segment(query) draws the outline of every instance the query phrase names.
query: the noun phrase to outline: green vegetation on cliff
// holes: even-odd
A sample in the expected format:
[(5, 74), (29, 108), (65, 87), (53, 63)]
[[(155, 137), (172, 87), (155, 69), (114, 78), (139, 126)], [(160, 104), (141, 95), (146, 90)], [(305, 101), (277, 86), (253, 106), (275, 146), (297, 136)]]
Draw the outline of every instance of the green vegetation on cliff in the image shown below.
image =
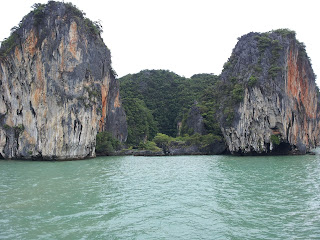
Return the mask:
[[(130, 99), (136, 98), (141, 100), (153, 114), (155, 120), (158, 124), (159, 131), (172, 136), (176, 134), (176, 128), (175, 121), (177, 114), (181, 108), (181, 104), (177, 102), (179, 92), (177, 87), (180, 85), (183, 78), (171, 72), (162, 70), (157, 71), (153, 70), (150, 71), (146, 70), (139, 73), (125, 76), (120, 79), (120, 89), (125, 109), (128, 109), (127, 105), (130, 103)], [(134, 127), (129, 123), (128, 129), (130, 133), (130, 128)], [(133, 136), (136, 138), (140, 136)]]
[(101, 133), (97, 133), (96, 140), (96, 153), (99, 155), (109, 155), (113, 153), (113, 152), (121, 149), (121, 144), (117, 139), (113, 138), (111, 133), (107, 132), (99, 132)]
[(145, 70), (135, 74), (130, 74), (120, 78), (120, 89), (124, 108), (126, 109), (128, 122), (128, 143), (133, 144), (153, 138), (158, 131), (169, 136), (175, 137), (178, 132), (177, 125), (188, 112), (192, 104), (201, 97), (204, 90), (214, 84), (218, 77), (212, 74), (198, 74), (188, 78), (182, 77), (172, 72), (164, 70)]
[(152, 116), (152, 111), (147, 108), (143, 100), (136, 98), (123, 98), (123, 104), (126, 114), (127, 118), (128, 130), (128, 135), (127, 142), (136, 146), (138, 146), (141, 141), (145, 141), (148, 139), (152, 139), (156, 134), (158, 132), (157, 123), (154, 119), (153, 114)]
[(221, 91), (217, 88), (218, 76), (211, 74), (197, 74), (189, 78), (182, 77), (172, 72), (161, 70), (145, 70), (136, 74), (128, 75), (120, 79), (120, 90), (123, 101), (123, 105), (127, 113), (128, 133), (128, 137), (127, 144), (132, 147), (153, 152), (159, 152), (160, 149), (165, 155), (174, 154), (196, 154), (220, 153), (225, 150), (221, 131), (218, 123), (215, 117), (216, 93)]

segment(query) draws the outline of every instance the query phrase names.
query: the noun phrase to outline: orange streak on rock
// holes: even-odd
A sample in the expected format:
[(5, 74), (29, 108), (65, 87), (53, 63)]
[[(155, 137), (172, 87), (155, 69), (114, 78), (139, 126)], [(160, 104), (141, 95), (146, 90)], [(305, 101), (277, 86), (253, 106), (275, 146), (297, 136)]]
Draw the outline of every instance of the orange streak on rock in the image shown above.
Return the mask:
[(121, 107), (119, 96), (119, 90), (118, 92), (114, 102), (114, 107), (117, 108)]
[(34, 107), (38, 107), (40, 102), (41, 91), (38, 87), (37, 90), (36, 88), (32, 96), (32, 104)]
[(40, 88), (43, 88), (44, 83), (43, 79), (42, 66), (40, 57), (38, 57), (36, 64), (37, 81), (37, 84), (38, 82)]
[(315, 101), (316, 101), (315, 91), (311, 91), (309, 83), (310, 81), (308, 78), (306, 73), (305, 66), (302, 61), (298, 59), (298, 53), (291, 48), (289, 53), (288, 60), (287, 84), (287, 92), (294, 98), (299, 102), (297, 108), (302, 108), (301, 103), (306, 110), (306, 114), (311, 118), (316, 118), (316, 109), (317, 105)]
[(104, 122), (106, 117), (107, 109), (107, 100), (108, 90), (106, 86), (102, 85), (101, 86), (102, 103), (102, 114), (101, 118), (99, 122), (99, 131), (103, 131), (104, 129)]
[(63, 40), (64, 42), (63, 37), (59, 45), (59, 53), (61, 58), (60, 67), (60, 71), (63, 71), (64, 69), (64, 44)]
[(281, 134), (279, 130), (272, 130), (272, 134), (275, 135), (281, 135)]
[(20, 63), (22, 58), (22, 57), (20, 52), (17, 46), (15, 49), (15, 54), (16, 60), (17, 58)]
[(26, 39), (26, 48), (28, 53), (32, 56), (34, 56), (36, 49), (36, 45), (38, 41), (38, 40), (33, 29), (30, 32), (30, 33)]
[(42, 66), (42, 61), (40, 56), (40, 52), (38, 52), (38, 56), (36, 62), (36, 78), (35, 85), (36, 83), (36, 88), (33, 95), (33, 103), (35, 107), (39, 106), (40, 102), (41, 101), (45, 102), (46, 100), (45, 81)]
[(68, 48), (68, 49), (74, 58), (77, 58), (77, 47), (78, 39), (77, 26), (76, 22), (72, 22), (70, 26), (69, 35), (70, 42)]
[(88, 53), (88, 40), (86, 38), (84, 41), (85, 45), (86, 53)]

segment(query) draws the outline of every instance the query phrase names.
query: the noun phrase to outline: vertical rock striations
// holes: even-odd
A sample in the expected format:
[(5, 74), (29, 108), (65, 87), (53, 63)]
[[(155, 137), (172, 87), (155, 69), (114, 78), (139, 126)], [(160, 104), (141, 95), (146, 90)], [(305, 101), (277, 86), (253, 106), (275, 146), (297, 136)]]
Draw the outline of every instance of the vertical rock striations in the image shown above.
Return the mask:
[[(231, 98), (236, 99), (236, 104), (232, 107), (235, 111), (234, 115), (225, 109), (220, 109), (219, 118), (224, 136), (232, 154), (304, 154), (318, 144), (318, 119), (319, 107), (317, 95), (318, 91), (315, 82), (315, 77), (303, 43), (298, 42), (295, 37), (295, 32), (285, 29), (281, 29), (263, 34), (255, 33), (250, 33), (240, 38), (221, 74), (221, 82), (231, 89)], [(226, 101), (227, 97), (222, 100)]]
[(116, 137), (121, 140), (125, 140), (127, 135), (125, 114), (121, 106), (118, 83), (115, 79), (111, 64), (110, 52), (101, 39), (99, 25), (84, 17), (82, 12), (72, 5), (50, 1), (47, 5), (38, 4), (34, 10), (25, 17), (7, 40), (2, 43), (0, 57), (0, 158), (50, 159), (75, 159), (95, 156), (95, 140), (97, 131), (109, 130)]

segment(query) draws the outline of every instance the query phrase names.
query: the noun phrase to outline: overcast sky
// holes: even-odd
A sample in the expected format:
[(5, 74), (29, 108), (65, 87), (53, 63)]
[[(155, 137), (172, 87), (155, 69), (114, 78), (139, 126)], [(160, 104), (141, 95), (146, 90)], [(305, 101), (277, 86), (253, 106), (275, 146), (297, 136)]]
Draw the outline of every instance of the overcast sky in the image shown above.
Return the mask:
[[(69, 0), (80, 9), (84, 11), (91, 20), (101, 20), (104, 31), (102, 36), (106, 45), (111, 49), (113, 66), (120, 77), (130, 73), (136, 73), (144, 69), (167, 69), (185, 77), (189, 77), (197, 73), (209, 73), (220, 74), (223, 65), (231, 55), (232, 50), (237, 42), (237, 38), (252, 31), (257, 32), (264, 32), (280, 28), (288, 28), (296, 31), (298, 40), (305, 43), (307, 52), (312, 61), (314, 71), (319, 77), (317, 82), (320, 86), (320, 33), (319, 29), (320, 17), (320, 1), (314, 0), (297, 1), (293, 0), (270, 0), (266, 1), (246, 0), (141, 0)], [(9, 36), (11, 27), (18, 25), (19, 21), (31, 10), (31, 6), (37, 2), (45, 3), (48, 1), (20, 0), (1, 1), (0, 30), (0, 40)]]

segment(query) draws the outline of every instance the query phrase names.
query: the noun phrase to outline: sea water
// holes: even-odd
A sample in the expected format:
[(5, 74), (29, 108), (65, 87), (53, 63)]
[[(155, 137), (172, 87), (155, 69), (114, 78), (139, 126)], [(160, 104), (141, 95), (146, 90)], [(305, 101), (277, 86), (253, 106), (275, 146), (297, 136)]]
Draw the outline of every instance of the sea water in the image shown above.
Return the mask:
[(101, 157), (89, 160), (56, 162), (8, 161), (0, 160), (0, 239), (183, 239), (320, 239), (320, 155), (306, 155), (302, 156), (239, 157), (229, 156), (179, 156), (157, 157)]

